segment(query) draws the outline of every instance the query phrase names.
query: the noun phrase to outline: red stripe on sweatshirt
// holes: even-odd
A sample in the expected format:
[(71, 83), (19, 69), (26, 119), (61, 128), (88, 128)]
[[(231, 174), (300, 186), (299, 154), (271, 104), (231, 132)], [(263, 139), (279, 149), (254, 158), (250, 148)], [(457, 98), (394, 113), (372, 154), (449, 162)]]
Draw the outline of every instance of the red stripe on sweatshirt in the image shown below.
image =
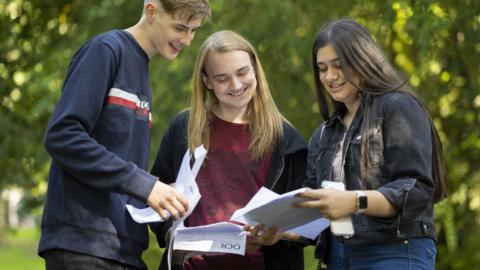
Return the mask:
[(119, 105), (125, 107), (127, 107), (131, 109), (136, 110), (138, 109), (136, 102), (132, 102), (132, 101), (117, 97), (112, 96), (108, 96), (106, 100), (107, 105), (108, 104), (112, 104)]

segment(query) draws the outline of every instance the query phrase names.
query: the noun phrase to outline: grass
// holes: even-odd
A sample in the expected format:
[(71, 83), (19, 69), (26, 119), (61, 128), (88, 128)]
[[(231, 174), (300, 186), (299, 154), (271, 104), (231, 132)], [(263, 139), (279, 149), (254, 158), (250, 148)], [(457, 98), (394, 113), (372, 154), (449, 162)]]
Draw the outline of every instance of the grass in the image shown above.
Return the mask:
[[(44, 269), (44, 260), (37, 255), (37, 250), (40, 233), (38, 229), (19, 229), (17, 230), (11, 230), (7, 231), (4, 237), (0, 238), (0, 270), (33, 270)], [(151, 233), (150, 238), (150, 245), (147, 251), (143, 253), (143, 258), (150, 270), (157, 270), (162, 256), (163, 249), (162, 251), (156, 243), (155, 237)], [(305, 250), (305, 270), (316, 270), (316, 263), (313, 257), (313, 247), (307, 247)]]
[(304, 249), (304, 256), (305, 270), (316, 270), (317, 268), (317, 261), (314, 257), (314, 251), (315, 247), (314, 246), (310, 246), (305, 248)]
[(44, 261), (37, 254), (38, 241), (40, 236), (38, 229), (19, 229), (17, 230), (10, 230), (6, 231), (4, 236), (0, 240), (0, 270), (33, 270), (44, 269)]
[[(45, 269), (44, 260), (37, 255), (38, 242), (40, 238), (40, 233), (38, 228), (34, 229), (25, 229), (21, 229), (11, 230), (7, 230), (4, 235), (0, 238), (0, 270), (32, 270)], [(146, 262), (148, 266), (148, 269), (156, 270), (158, 268), (162, 254), (162, 252), (156, 243), (155, 237), (151, 234), (150, 244), (149, 249), (143, 254), (143, 258)]]
[(145, 262), (147, 265), (148, 269), (153, 270), (157, 270), (161, 261), (163, 253), (163, 249), (160, 249), (157, 243), (155, 235), (152, 233), (150, 233), (150, 237), (149, 246), (147, 250), (143, 253), (142, 257)]

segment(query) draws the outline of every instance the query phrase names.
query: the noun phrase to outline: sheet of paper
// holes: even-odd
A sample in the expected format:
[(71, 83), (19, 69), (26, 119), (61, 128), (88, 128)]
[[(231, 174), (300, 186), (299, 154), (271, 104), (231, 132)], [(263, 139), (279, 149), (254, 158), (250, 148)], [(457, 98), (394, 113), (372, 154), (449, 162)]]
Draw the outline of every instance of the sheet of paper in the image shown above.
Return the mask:
[(172, 255), (173, 246), (176, 236), (178, 228), (184, 227), (184, 221), (193, 211), (201, 197), (198, 187), (195, 180), (197, 175), (206, 156), (207, 152), (202, 144), (201, 146), (196, 148), (193, 154), (195, 161), (192, 167), (190, 167), (191, 162), (190, 161), (192, 157), (191, 152), (187, 150), (182, 161), (174, 186), (178, 190), (188, 199), (189, 208), (184, 217), (178, 219), (174, 221), (170, 229), (172, 233), (168, 247), (168, 264), (169, 270), (171, 269)]
[(196, 177), (206, 156), (207, 152), (202, 144), (201, 146), (195, 149), (194, 154), (195, 161), (192, 168), (190, 164), (191, 157), (190, 152), (187, 150), (182, 161), (176, 180), (173, 186), (184, 196), (188, 199), (189, 208), (183, 218), (177, 220), (178, 223), (183, 222), (193, 211), (201, 197), (201, 195), (195, 180)]
[(330, 220), (329, 220), (325, 218), (320, 218), (308, 223), (298, 227), (297, 227), (287, 231), (290, 232), (298, 234), (310, 239), (315, 239), (319, 234), (321, 232), (330, 226)]
[[(156, 212), (150, 207), (140, 209), (128, 204), (127, 203), (126, 207), (132, 218), (135, 222), (140, 223), (148, 223), (153, 222), (164, 221), (163, 220), (157, 212)], [(167, 210), (166, 212), (169, 214)]]
[(293, 231), (302, 236), (313, 239), (325, 228), (325, 224), (329, 223), (328, 219), (324, 218), (319, 211), (315, 209), (299, 208), (293, 206), (299, 202), (306, 201), (307, 199), (294, 196), (306, 190), (305, 188), (298, 189), (281, 195), (277, 194), (272, 191), (266, 191), (263, 186), (245, 207), (238, 210), (233, 214), (231, 220), (252, 225), (263, 224), (267, 227), (274, 225), (278, 227), (280, 231)]
[[(188, 150), (185, 154), (178, 174), (175, 182), (172, 186), (176, 188), (178, 192), (188, 199), (189, 210), (186, 212), (185, 218), (189, 216), (197, 204), (201, 197), (198, 187), (195, 181), (195, 178), (202, 164), (207, 152), (203, 146), (201, 146), (196, 148), (194, 152), (195, 160), (193, 168), (190, 168), (190, 154)], [(140, 209), (128, 204), (125, 206), (132, 217), (132, 219), (139, 223), (160, 222), (164, 221), (159, 214), (149, 207)]]
[[(195, 149), (193, 155), (188, 149), (184, 156), (175, 182), (173, 186), (176, 190), (186, 198), (187, 198), (189, 207), (184, 217), (175, 220), (171, 228), (172, 235), (170, 238), (168, 256), (168, 260), (169, 270), (171, 267), (171, 253), (173, 242), (172, 242), (175, 237), (177, 227), (183, 227), (183, 222), (193, 211), (201, 197), (198, 187), (195, 180), (196, 177), (206, 156), (207, 152), (205, 148), (201, 145)], [(136, 208), (131, 205), (125, 205), (128, 211), (132, 217), (132, 219), (139, 223), (158, 222), (162, 222), (163, 220), (153, 209), (149, 207), (141, 209)], [(191, 168), (190, 163), (192, 156), (196, 159), (192, 167)]]
[(257, 192), (244, 207), (236, 210), (231, 217), (231, 220), (234, 221), (244, 224), (248, 224), (255, 225), (250, 223), (248, 223), (253, 221), (247, 220), (246, 221), (244, 214), (271, 201), (275, 199), (279, 196), (278, 194), (264, 187), (261, 187)]
[(176, 229), (176, 235), (173, 244), (173, 250), (184, 250), (205, 252), (226, 253), (244, 255), (246, 246), (246, 233), (243, 231), (242, 226), (227, 222), (221, 222), (203, 226), (191, 227), (184, 227)]

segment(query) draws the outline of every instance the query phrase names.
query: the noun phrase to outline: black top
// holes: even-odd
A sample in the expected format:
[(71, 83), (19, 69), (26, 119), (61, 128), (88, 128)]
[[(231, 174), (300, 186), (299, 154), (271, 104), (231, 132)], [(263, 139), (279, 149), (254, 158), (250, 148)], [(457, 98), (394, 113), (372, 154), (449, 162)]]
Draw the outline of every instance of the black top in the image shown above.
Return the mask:
[[(283, 136), (275, 148), (272, 154), (268, 175), (266, 187), (280, 194), (300, 188), (305, 177), (307, 149), (304, 140), (297, 130), (284, 121), (283, 126)], [(164, 136), (152, 170), (152, 174), (156, 175), (163, 181), (167, 183), (174, 182), (182, 161), (183, 156), (187, 149), (187, 131), (189, 111), (185, 111), (178, 114), (171, 123)], [(261, 248), (264, 256), (265, 270), (290, 270), (303, 269), (304, 265), (303, 258), (303, 247), (287, 241), (282, 240), (273, 246)], [(170, 225), (166, 223), (160, 223), (152, 226), (153, 231), (157, 234), (157, 239), (161, 247), (166, 247), (165, 238), (166, 232)], [(167, 260), (165, 256), (168, 252), (165, 252), (159, 269), (167, 269)]]

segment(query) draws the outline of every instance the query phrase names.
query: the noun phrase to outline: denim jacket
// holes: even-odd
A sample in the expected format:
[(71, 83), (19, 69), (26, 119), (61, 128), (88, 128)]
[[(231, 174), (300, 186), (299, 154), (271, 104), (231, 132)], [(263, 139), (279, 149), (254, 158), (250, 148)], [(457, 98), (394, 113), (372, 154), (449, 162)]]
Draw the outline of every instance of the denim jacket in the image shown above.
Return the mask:
[[(434, 217), (434, 182), (432, 178), (432, 150), (431, 127), (429, 123), (427, 114), (417, 101), (410, 94), (395, 92), (376, 97), (372, 104), (378, 111), (377, 127), (367, 134), (381, 146), (368, 153), (374, 162), (369, 175), (364, 180), (360, 179), (360, 161), (362, 137), (361, 132), (363, 113), (361, 107), (357, 112), (345, 136), (343, 156), (346, 190), (376, 190), (382, 193), (398, 212), (397, 216), (390, 218), (373, 217), (361, 214), (353, 214), (352, 218), (355, 234), (350, 238), (336, 237), (347, 245), (359, 245), (397, 242), (416, 237), (435, 237)], [(322, 180), (332, 180), (332, 164), (337, 147), (344, 133), (346, 128), (342, 120), (343, 110), (335, 111), (330, 120), (323, 123), (314, 133), (309, 142), (309, 148), (306, 185), (312, 188), (320, 188)], [(322, 255), (322, 251), (326, 251), (324, 234), (317, 243), (317, 257)]]

